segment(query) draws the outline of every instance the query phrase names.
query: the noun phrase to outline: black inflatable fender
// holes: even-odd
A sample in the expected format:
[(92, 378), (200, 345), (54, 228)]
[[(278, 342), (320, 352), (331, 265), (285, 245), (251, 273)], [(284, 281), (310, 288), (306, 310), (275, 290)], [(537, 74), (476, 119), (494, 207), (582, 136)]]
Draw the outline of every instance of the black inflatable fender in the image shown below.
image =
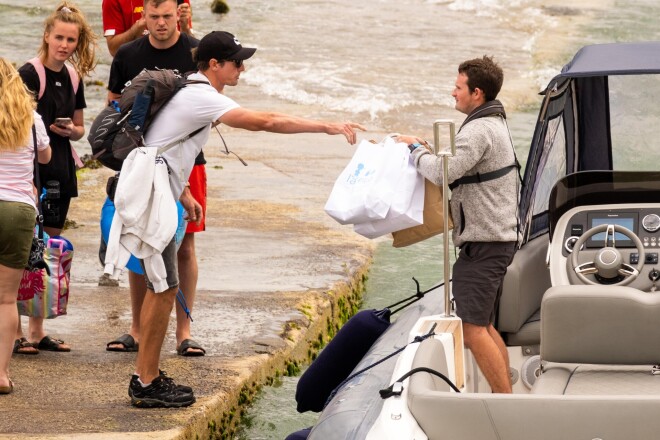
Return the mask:
[(297, 385), (295, 397), (297, 404), (297, 412), (303, 412), (310, 411), (319, 412), (323, 410), (326, 401), (334, 389), (344, 381), (375, 342), (390, 326), (389, 309), (379, 310), (372, 309), (360, 311), (349, 320), (320, 353), (301, 377)]

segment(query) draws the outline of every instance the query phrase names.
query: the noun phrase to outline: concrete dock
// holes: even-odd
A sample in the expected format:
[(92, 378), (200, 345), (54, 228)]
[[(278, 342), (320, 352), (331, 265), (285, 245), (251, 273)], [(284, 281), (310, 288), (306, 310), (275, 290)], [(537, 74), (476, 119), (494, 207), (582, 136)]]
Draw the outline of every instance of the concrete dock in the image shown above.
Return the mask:
[[(355, 151), (341, 136), (251, 133), (223, 128), (225, 140), (249, 165), (245, 167), (231, 155), (219, 154), (220, 139), (214, 132), (206, 148), (208, 183), (207, 230), (196, 236), (199, 277), (192, 327), (193, 337), (207, 349), (206, 357), (177, 357), (172, 318), (161, 357), (161, 367), (179, 383), (193, 386), (198, 402), (184, 409), (133, 409), (126, 391), (134, 367), (135, 353), (107, 353), (105, 344), (130, 329), (130, 305), (126, 273), (121, 276), (119, 287), (98, 287), (98, 279), (102, 272), (98, 257), (100, 209), (105, 199), (105, 181), (112, 172), (106, 169), (82, 170), (79, 182), (80, 198), (74, 199), (68, 217), (76, 225), (62, 234), (73, 242), (75, 248), (68, 315), (45, 322), (46, 331), (72, 345), (71, 353), (40, 352), (37, 356), (14, 355), (9, 368), (16, 392), (0, 398), (0, 439), (161, 439), (232, 438), (239, 418), (261, 385), (270, 383), (274, 377), (308, 362), (319, 347), (319, 342), (357, 300), (370, 262), (374, 243), (355, 234), (350, 226), (340, 226), (322, 210), (335, 179)], [(381, 134), (360, 136), (381, 139)]]

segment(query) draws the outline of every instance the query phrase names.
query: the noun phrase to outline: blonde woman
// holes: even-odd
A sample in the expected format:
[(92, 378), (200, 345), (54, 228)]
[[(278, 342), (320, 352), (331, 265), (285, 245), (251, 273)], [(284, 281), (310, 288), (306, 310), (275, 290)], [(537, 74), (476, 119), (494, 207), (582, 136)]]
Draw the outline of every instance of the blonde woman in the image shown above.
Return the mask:
[[(71, 3), (63, 1), (46, 20), (41, 46), (37, 57), (29, 61), (18, 70), (26, 86), (37, 96), (37, 111), (43, 119), (52, 149), (52, 161), (39, 169), (41, 186), (38, 190), (40, 195), (45, 187), (59, 190), (59, 197), (48, 200), (48, 209), (44, 209), (44, 230), (50, 236), (60, 235), (69, 209), (71, 198), (77, 197), (76, 166), (82, 166), (71, 144), (71, 140), (80, 140), (84, 134), (83, 110), (86, 106), (83, 79), (95, 68), (96, 36), (79, 9)], [(30, 318), (28, 333), (29, 340), (35, 348), (23, 345), (15, 351), (22, 354), (36, 354), (38, 349), (54, 351), (70, 351), (70, 347), (58, 339), (45, 334), (42, 318)], [(19, 324), (17, 339), (24, 338)]]
[(9, 366), (18, 320), (16, 301), (19, 285), (30, 251), (36, 215), (35, 194), (33, 182), (34, 158), (35, 150), (32, 128), (34, 123), (39, 162), (45, 164), (50, 160), (51, 152), (45, 127), (40, 117), (34, 110), (34, 101), (14, 67), (3, 58), (0, 58), (0, 138), (0, 394), (10, 394), (13, 390), (13, 384), (9, 378)]

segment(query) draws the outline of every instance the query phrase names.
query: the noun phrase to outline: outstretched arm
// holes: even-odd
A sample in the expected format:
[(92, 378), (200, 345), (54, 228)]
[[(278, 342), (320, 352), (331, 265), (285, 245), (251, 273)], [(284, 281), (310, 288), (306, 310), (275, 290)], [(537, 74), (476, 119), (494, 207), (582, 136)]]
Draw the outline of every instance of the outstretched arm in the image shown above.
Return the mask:
[(236, 108), (225, 113), (218, 121), (235, 128), (240, 128), (252, 131), (266, 131), (276, 133), (288, 134), (301, 133), (325, 133), (331, 135), (343, 135), (350, 144), (355, 144), (357, 140), (356, 130), (361, 130), (365, 132), (366, 128), (359, 124), (351, 122), (329, 122), (313, 120), (289, 115), (281, 113), (254, 111), (243, 108)]

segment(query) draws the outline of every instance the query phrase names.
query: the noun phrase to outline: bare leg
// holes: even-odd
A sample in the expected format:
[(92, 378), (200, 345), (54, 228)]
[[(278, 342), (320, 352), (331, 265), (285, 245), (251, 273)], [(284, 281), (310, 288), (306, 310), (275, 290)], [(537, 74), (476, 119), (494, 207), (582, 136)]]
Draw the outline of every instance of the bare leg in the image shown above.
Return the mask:
[(136, 341), (139, 341), (141, 326), (141, 313), (147, 290), (146, 281), (144, 275), (135, 273), (129, 270), (129, 286), (131, 301), (131, 306), (132, 318), (131, 327), (129, 333), (133, 336)]
[(28, 340), (33, 343), (39, 343), (43, 337), (47, 336), (43, 327), (44, 318), (38, 317), (29, 317), (28, 334)]
[[(147, 289), (144, 275), (137, 274), (129, 270), (128, 274), (131, 303), (132, 320), (129, 332), (136, 342), (139, 342), (140, 336), (140, 320), (141, 312)], [(109, 348), (123, 349), (123, 344), (111, 344)]]
[(498, 331), (494, 327), (491, 323), (487, 328), (489, 334), (494, 341), (497, 345), (504, 359), (509, 379), (509, 383), (511, 386), (510, 364), (508, 352), (506, 345)]
[(463, 322), (463, 329), (465, 341), (465, 345), (472, 351), (476, 361), (491, 387), (494, 393), (512, 393), (507, 363), (498, 345), (488, 331), (488, 327), (475, 325)]
[(23, 273), (23, 269), (14, 269), (0, 264), (0, 386), (6, 387), (10, 385), (9, 378), (9, 364), (12, 354), (15, 333), (19, 325), (19, 320), (16, 302), (17, 294), (21, 278)]
[[(195, 251), (195, 233), (186, 233), (177, 254), (178, 262), (178, 271), (180, 282), (180, 287), (185, 297), (188, 308), (192, 313), (196, 292), (196, 287), (198, 279), (198, 266)], [(191, 338), (191, 323), (182, 307), (175, 305), (176, 311), (177, 325), (176, 330), (177, 348), (183, 340)], [(198, 349), (190, 348), (189, 351), (202, 352)]]
[(141, 381), (146, 384), (150, 382), (159, 375), (159, 364), (160, 354), (167, 329), (171, 311), (173, 306), (178, 287), (175, 287), (160, 293), (155, 293), (151, 290), (147, 290), (141, 313), (141, 341), (136, 363), (136, 372), (140, 377)]

